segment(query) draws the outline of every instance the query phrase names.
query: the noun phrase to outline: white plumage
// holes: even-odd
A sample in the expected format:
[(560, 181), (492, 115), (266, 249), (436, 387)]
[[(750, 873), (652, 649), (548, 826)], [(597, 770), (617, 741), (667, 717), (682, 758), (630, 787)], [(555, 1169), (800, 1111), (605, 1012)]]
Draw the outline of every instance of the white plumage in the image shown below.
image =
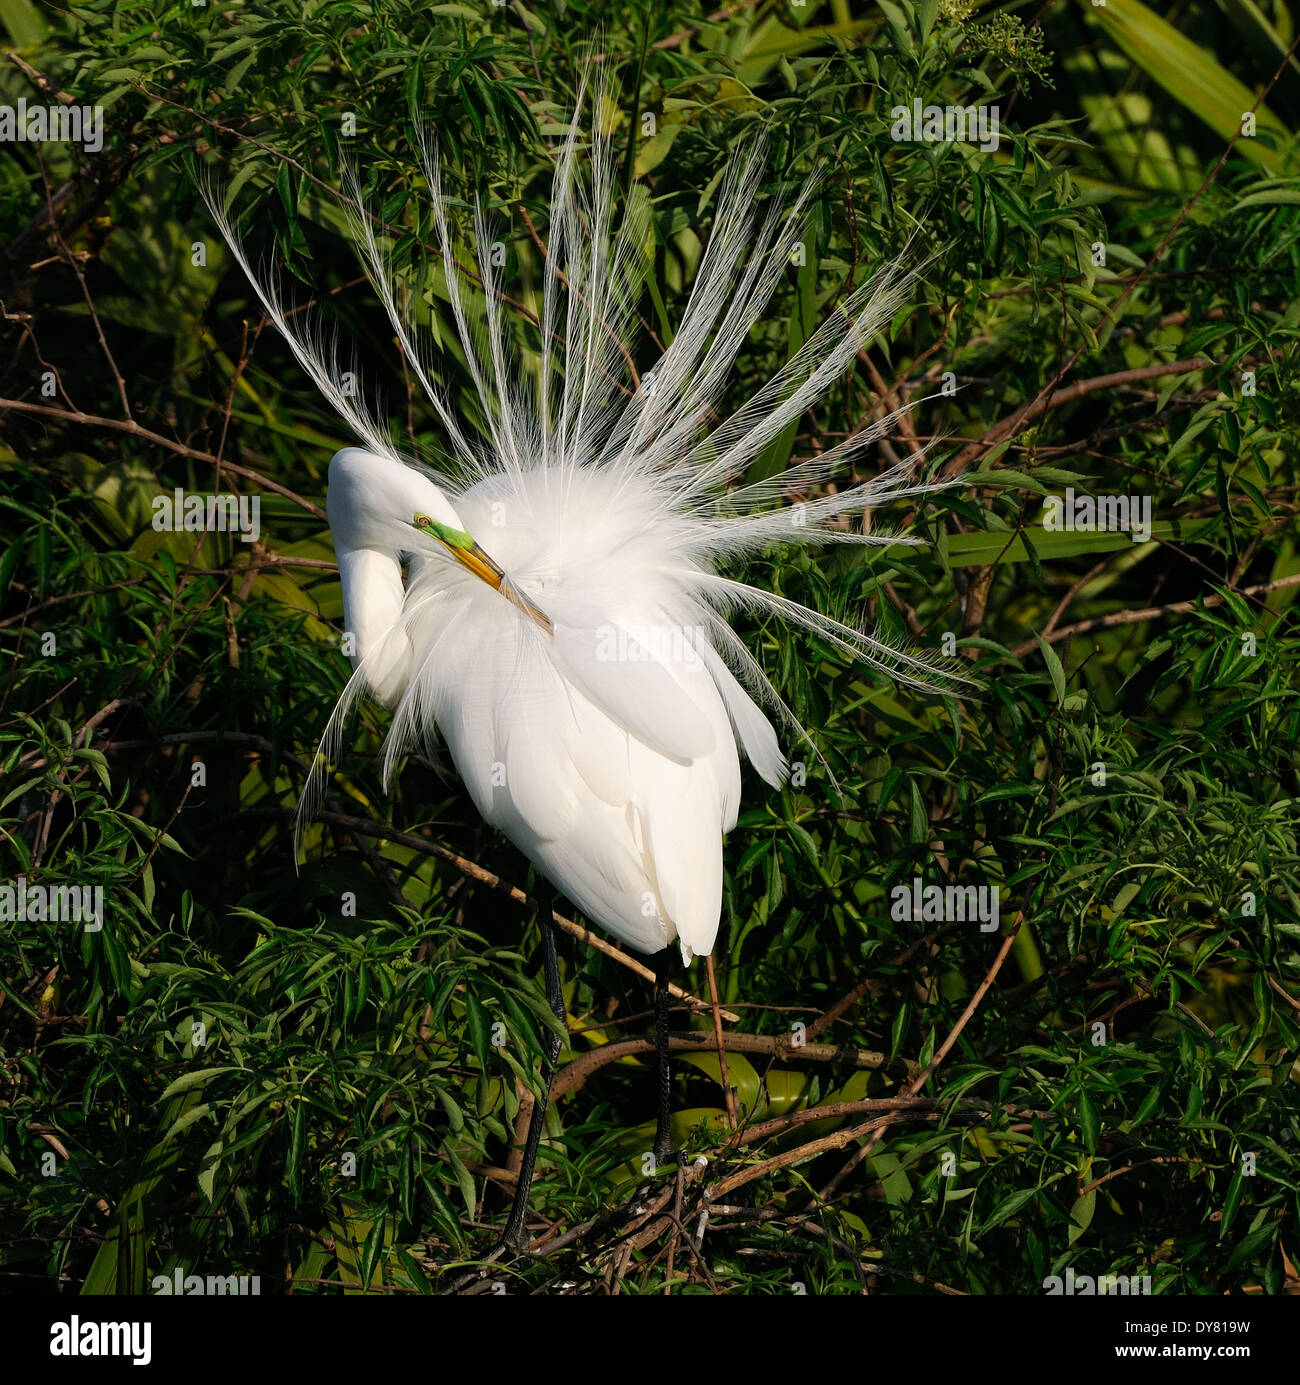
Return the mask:
[[(483, 443), (470, 441), (401, 305), (395, 276), (368, 217), (354, 217), (355, 234), (403, 349), (441, 422), (450, 464), (435, 474), (406, 464), (381, 423), (342, 388), (338, 361), (283, 312), (274, 284), (259, 283), (225, 217), (213, 210), (273, 320), (363, 446), (341, 450), (330, 464), (328, 512), (343, 583), (346, 625), (356, 638), (356, 672), (331, 720), (321, 751), (331, 756), (352, 699), (365, 687), (393, 710), (384, 773), (417, 740), (440, 733), (476, 805), (579, 910), (639, 952), (656, 953), (676, 939), (686, 960), (713, 950), (721, 913), (723, 836), (735, 825), (741, 794), (740, 750), (771, 785), (781, 785), (787, 765), (765, 706), (797, 737), (805, 736), (726, 619), (739, 606), (772, 611), (819, 634), (843, 652), (926, 686), (942, 673), (932, 661), (721, 573), (725, 563), (781, 543), (910, 541), (831, 525), (838, 516), (935, 489), (904, 468), (795, 507), (780, 502), (828, 478), (888, 428), (891, 418), (766, 482), (725, 490), (782, 431), (842, 376), (863, 344), (904, 303), (912, 275), (889, 268), (847, 296), (821, 329), (753, 400), (712, 428), (707, 426), (736, 358), (787, 266), (813, 185), (806, 185), (789, 213), (754, 214), (763, 161), (760, 140), (731, 164), (681, 327), (649, 374), (634, 380), (627, 331), (646, 267), (647, 197), (635, 188), (615, 232), (612, 140), (597, 130), (589, 143), (590, 181), (579, 178), (581, 91), (571, 131), (557, 152), (541, 312), (541, 370), (525, 380), (514, 360), (483, 214), (475, 214), (482, 329), (476, 333), (445, 212), (436, 155), (423, 151), (449, 302), (487, 426)], [(500, 589), (463, 557), (467, 539), (505, 575)], [(320, 789), (319, 763), (302, 808), (308, 814)]]

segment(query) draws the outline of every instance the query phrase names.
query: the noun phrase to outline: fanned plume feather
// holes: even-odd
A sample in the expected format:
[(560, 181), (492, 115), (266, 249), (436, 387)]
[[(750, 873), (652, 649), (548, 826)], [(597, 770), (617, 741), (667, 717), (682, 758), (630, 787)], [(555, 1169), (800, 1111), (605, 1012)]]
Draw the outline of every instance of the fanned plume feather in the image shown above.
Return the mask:
[[(628, 334), (644, 279), (649, 200), (635, 185), (618, 219), (613, 140), (600, 126), (610, 103), (602, 80), (591, 95), (591, 138), (581, 134), (589, 78), (583, 76), (570, 129), (556, 151), (540, 308), (540, 369), (526, 381), (515, 363), (486, 216), (478, 205), (473, 218), (481, 292), (467, 288), (449, 223), (437, 151), (423, 131), (419, 141), (448, 303), (487, 434), (486, 443), (468, 437), (410, 314), (387, 248), (365, 206), (355, 170), (346, 171), (353, 236), (406, 358), (442, 427), (452, 466), (431, 474), (467, 519), (499, 500), (524, 509), (537, 536), (535, 550), (504, 566), (512, 582), (562, 559), (581, 575), (587, 519), (599, 523), (671, 620), (708, 633), (703, 659), (726, 706), (737, 739), (764, 779), (780, 784), (786, 763), (753, 697), (803, 740), (812, 743), (726, 620), (737, 609), (778, 616), (827, 642), (838, 651), (921, 689), (941, 690), (966, 680), (956, 666), (718, 572), (724, 564), (777, 545), (917, 543), (913, 538), (849, 529), (844, 516), (937, 492), (945, 483), (920, 479), (924, 451), (874, 479), (792, 505), (784, 502), (829, 480), (895, 424), (903, 409), (779, 475), (728, 489), (782, 432), (842, 377), (857, 353), (906, 302), (924, 265), (910, 248), (846, 297), (780, 371), (748, 401), (719, 422), (715, 410), (737, 357), (780, 282), (816, 187), (809, 179), (789, 208), (756, 209), (766, 161), (761, 137), (734, 156), (722, 182), (716, 215), (678, 331), (651, 370), (636, 381)], [(363, 445), (378, 456), (401, 459), (386, 426), (342, 387), (336, 347), (283, 307), (275, 281), (258, 275), (211, 189), (204, 192), (218, 225), (297, 359)], [(385, 778), (404, 751), (449, 712), (438, 666), (442, 633), (415, 650), (414, 674), (395, 708), (384, 756)], [(406, 620), (440, 619), (443, 634), (455, 623), (458, 597), (453, 570), (414, 534)], [(344, 719), (367, 679), (363, 660), (330, 719), (320, 756), (333, 755)], [(299, 831), (320, 801), (322, 760), (319, 756), (299, 808)], [(520, 659), (545, 634), (524, 621), (516, 629)], [(585, 151), (589, 176), (577, 174)]]

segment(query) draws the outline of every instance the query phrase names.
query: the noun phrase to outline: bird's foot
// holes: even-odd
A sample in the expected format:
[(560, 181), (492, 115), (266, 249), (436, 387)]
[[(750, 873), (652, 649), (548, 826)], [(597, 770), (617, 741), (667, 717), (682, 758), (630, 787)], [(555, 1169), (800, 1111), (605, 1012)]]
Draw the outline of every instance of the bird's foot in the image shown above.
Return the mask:
[(664, 1178), (656, 1176), (668, 1171), (678, 1178), (683, 1165), (683, 1154), (674, 1151), (670, 1142), (666, 1146), (657, 1143), (652, 1150), (653, 1164), (648, 1176), (641, 1182), (627, 1205), (632, 1216), (640, 1216), (663, 1193), (666, 1185)]

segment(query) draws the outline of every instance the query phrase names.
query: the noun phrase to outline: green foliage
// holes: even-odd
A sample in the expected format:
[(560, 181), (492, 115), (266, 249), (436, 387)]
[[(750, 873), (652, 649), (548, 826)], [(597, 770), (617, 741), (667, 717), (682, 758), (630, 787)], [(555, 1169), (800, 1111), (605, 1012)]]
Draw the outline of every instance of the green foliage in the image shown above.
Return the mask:
[(1017, 16), (1004, 12), (994, 16), (989, 22), (967, 24), (964, 29), (964, 44), (968, 51), (985, 54), (1022, 81), (1032, 78), (1046, 87), (1055, 86), (1050, 71), (1050, 56), (1045, 52), (1042, 32), (1038, 29), (1027, 29)]
[[(692, 5), (445, 5), (104, 3), (54, 10), (8, 0), (0, 15), (20, 61), (0, 71), (0, 105), (58, 90), (106, 108), (104, 150), (18, 144), (0, 173), (5, 366), (0, 376), (1, 881), (103, 887), (104, 926), (0, 917), (0, 1276), (19, 1287), (128, 1292), (166, 1274), (252, 1273), (295, 1292), (425, 1292), (489, 1244), (503, 1214), (500, 1169), (550, 1021), (530, 911), (490, 879), (530, 888), (520, 856), (488, 832), (448, 768), (415, 756), (384, 789), (378, 758), (386, 714), (364, 706), (296, 870), (291, 815), (320, 731), (347, 678), (339, 588), (322, 511), (326, 459), (348, 440), (258, 311), (198, 201), (196, 178), (214, 175), (275, 262), (354, 351), (404, 441), (437, 458), (437, 421), (411, 389), (330, 193), (350, 157), (439, 349), (438, 370), (458, 408), (475, 421), (413, 154), (416, 117), (437, 137), (451, 194), (486, 199), (508, 252), (503, 277), (528, 370), (554, 142), (599, 20), (620, 104), (604, 115), (625, 139), (624, 196), (651, 200), (641, 368), (681, 320), (729, 152), (768, 130), (774, 198), (822, 172), (804, 251), (743, 354), (727, 402), (747, 400), (855, 283), (910, 244), (934, 255), (913, 302), (863, 354), (861, 368), (755, 466), (760, 475), (827, 448), (890, 405), (918, 402), (881, 462), (924, 444), (962, 485), (896, 521), (929, 544), (768, 556), (746, 575), (818, 608), (961, 651), (985, 686), (962, 700), (908, 695), (775, 624), (740, 629), (813, 737), (783, 793), (747, 778), (745, 811), (729, 841), (718, 978), (737, 1105), (753, 1139), (730, 1140), (716, 1051), (677, 1055), (678, 1144), (710, 1161), (683, 1194), (722, 1188), (698, 1249), (664, 1227), (616, 1266), (607, 1250), (652, 1138), (653, 1080), (644, 1051), (649, 987), (610, 958), (572, 939), (561, 952), (570, 1027), (533, 1203), (548, 1225), (589, 1232), (507, 1272), (516, 1289), (700, 1292), (1039, 1292), (1051, 1274), (1142, 1275), (1157, 1293), (1280, 1292), (1297, 1257), (1300, 1001), (1296, 389), (1300, 78), (1284, 6), (1189, 4), (1174, 26), (1132, 0), (1015, 15), (925, 0), (750, 5), (710, 22)], [(262, 536), (154, 530), (154, 502), (177, 489), (260, 497)], [(1000, 148), (892, 139), (891, 108), (913, 103), (1001, 108)], [(1151, 539), (1043, 527), (1044, 502), (1067, 491), (1151, 498)], [(898, 900), (916, 881), (996, 889), (998, 927), (913, 916)], [(710, 1015), (680, 1010), (673, 1027), (710, 1038)], [(940, 1054), (916, 1102), (899, 1095)]]

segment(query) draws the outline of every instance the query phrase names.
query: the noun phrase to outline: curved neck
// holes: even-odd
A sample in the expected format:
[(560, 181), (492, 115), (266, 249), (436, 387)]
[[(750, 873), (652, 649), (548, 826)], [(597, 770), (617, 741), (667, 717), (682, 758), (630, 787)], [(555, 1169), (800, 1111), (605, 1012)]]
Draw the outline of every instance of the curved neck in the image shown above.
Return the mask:
[(410, 679), (413, 650), (401, 616), (405, 594), (397, 552), (373, 548), (344, 548), (335, 546), (342, 584), (346, 633), (352, 636), (350, 652), (355, 667), (362, 670), (367, 685), (378, 700), (390, 708), (398, 702)]

